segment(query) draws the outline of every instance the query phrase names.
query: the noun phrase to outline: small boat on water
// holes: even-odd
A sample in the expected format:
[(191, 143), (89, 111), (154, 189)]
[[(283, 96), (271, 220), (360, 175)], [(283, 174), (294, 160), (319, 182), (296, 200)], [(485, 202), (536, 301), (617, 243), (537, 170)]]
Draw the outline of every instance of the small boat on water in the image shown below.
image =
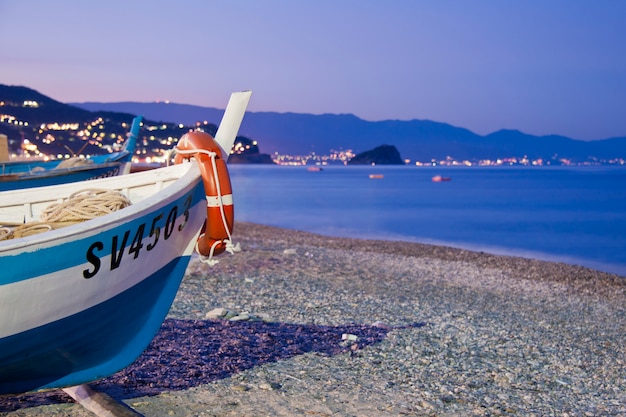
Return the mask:
[(307, 171), (312, 172), (319, 172), (323, 170), (323, 168), (318, 166), (311, 166), (307, 168)]
[(384, 177), (384, 175), (382, 174), (369, 174), (369, 178), (372, 179), (383, 179)]
[(435, 175), (437, 176), (433, 176), (432, 179), (433, 182), (442, 182), (451, 181), (451, 178), (449, 177), (443, 177), (439, 175)]
[(89, 158), (76, 157), (65, 159), (42, 161), (6, 161), (0, 162), (0, 191), (12, 190), (37, 187), (123, 175), (130, 172), (132, 160), (141, 125), (142, 117), (137, 115), (133, 120), (129, 135), (121, 150), (110, 154), (93, 156)]
[[(205, 132), (191, 132), (184, 135), (175, 148), (177, 165), (111, 178), (0, 193), (0, 234), (15, 236), (0, 241), (0, 370), (0, 394), (14, 394), (49, 388), (73, 387), (108, 376), (130, 365), (149, 344), (159, 329), (174, 299), (194, 248), (209, 262), (211, 257), (225, 251), (234, 252), (237, 248), (232, 245), (233, 207), (226, 161), (240, 126), (251, 92), (239, 92), (232, 95), (214, 139)], [(77, 197), (98, 197), (102, 193), (110, 193), (102, 201), (108, 204), (116, 196), (121, 201), (120, 208), (82, 222), (67, 218), (67, 226), (52, 218)], [(17, 229), (29, 225), (46, 228), (44, 233), (17, 235)], [(65, 211), (77, 216), (79, 205)]]

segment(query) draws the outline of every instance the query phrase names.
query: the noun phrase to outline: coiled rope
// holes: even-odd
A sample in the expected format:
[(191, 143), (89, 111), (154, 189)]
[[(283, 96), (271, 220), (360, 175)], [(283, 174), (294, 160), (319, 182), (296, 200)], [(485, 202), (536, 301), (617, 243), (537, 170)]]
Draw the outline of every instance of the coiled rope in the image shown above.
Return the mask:
[(37, 221), (21, 224), (4, 224), (0, 229), (0, 241), (28, 236), (86, 221), (101, 216), (115, 212), (132, 204), (125, 195), (118, 191), (103, 189), (85, 189), (72, 194), (64, 201), (51, 204), (43, 210), (40, 216), (41, 221)]

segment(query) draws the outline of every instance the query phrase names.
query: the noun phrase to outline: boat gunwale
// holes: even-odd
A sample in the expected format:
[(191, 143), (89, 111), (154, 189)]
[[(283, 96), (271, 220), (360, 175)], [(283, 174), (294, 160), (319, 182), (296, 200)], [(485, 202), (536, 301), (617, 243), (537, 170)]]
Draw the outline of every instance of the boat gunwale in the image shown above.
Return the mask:
[[(33, 190), (59, 191), (65, 198), (72, 193), (88, 188), (106, 188), (123, 192), (137, 188), (172, 180), (173, 182), (147, 196), (141, 200), (121, 210), (83, 222), (38, 234), (15, 239), (0, 241), (0, 258), (13, 255), (35, 245), (40, 249), (53, 246), (61, 239), (82, 235), (88, 232), (96, 233), (118, 223), (125, 218), (129, 218), (156, 205), (189, 186), (193, 182), (202, 180), (196, 161), (189, 163), (179, 164), (153, 170), (89, 181), (89, 187), (85, 187), (84, 182), (62, 184), (43, 187), (0, 192), (0, 200), (10, 193), (13, 201), (18, 200), (22, 196), (25, 200), (34, 194)], [(49, 198), (38, 199), (23, 202), (34, 204), (53, 200)], [(155, 174), (164, 173), (164, 178), (154, 179)], [(133, 184), (129, 186), (125, 184), (124, 180), (133, 179)], [(179, 176), (175, 174), (182, 171)]]
[[(54, 170), (61, 170), (65, 168), (57, 168), (58, 165), (70, 158), (57, 158), (59, 159), (45, 160), (41, 159), (37, 160), (33, 159), (0, 161), (0, 175), (6, 175), (1, 173), (5, 169), (15, 167), (22, 165), (33, 166), (30, 170), (40, 167), (47, 171)], [(111, 154), (95, 155), (87, 157), (78, 156), (79, 159), (89, 162), (89, 166), (96, 166), (111, 163), (126, 163), (130, 152), (126, 150), (122, 150)], [(28, 170), (14, 172), (16, 174), (25, 173), (32, 173)], [(46, 167), (46, 165), (50, 165), (50, 167)]]
[[(0, 182), (4, 178), (8, 179), (23, 180), (27, 180), (54, 177), (67, 174), (72, 173), (110, 168), (119, 167), (126, 163), (122, 161), (109, 161), (109, 162), (76, 166), (64, 168), (54, 168), (42, 171), (18, 173), (0, 174)], [(4, 190), (8, 192), (12, 190)]]

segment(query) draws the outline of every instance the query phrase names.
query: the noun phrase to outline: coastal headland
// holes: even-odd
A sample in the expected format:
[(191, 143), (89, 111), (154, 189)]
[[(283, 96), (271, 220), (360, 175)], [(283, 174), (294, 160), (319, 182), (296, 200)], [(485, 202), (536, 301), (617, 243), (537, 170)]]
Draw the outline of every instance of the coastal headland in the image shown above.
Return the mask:
[[(451, 416), (461, 415), (474, 416), (611, 416), (626, 415), (626, 342), (626, 278), (576, 266), (413, 243), (336, 238), (248, 223), (236, 223), (234, 238), (243, 246), (240, 254), (219, 256), (219, 264), (210, 267), (194, 257), (162, 331), (141, 358), (128, 369), (90, 386), (124, 402), (145, 416)], [(0, 398), (0, 416), (88, 416), (92, 415), (58, 391)]]

